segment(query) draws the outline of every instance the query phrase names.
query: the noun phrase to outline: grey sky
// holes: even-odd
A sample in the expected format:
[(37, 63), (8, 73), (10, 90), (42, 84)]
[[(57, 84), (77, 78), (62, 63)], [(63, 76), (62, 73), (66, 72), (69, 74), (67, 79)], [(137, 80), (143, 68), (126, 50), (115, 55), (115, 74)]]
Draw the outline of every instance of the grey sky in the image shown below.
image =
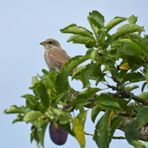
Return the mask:
[[(43, 55), (43, 47), (39, 46), (39, 42), (49, 37), (53, 37), (57, 39), (61, 42), (63, 48), (65, 48), (71, 57), (72, 56), (82, 54), (86, 51), (84, 47), (79, 45), (75, 45), (66, 42), (68, 35), (62, 34), (58, 30), (72, 23), (76, 23), (80, 25), (88, 27), (89, 26), (86, 18), (89, 12), (93, 10), (99, 10), (105, 17), (107, 21), (115, 16), (128, 16), (133, 14), (139, 17), (139, 24), (145, 26), (146, 32), (148, 31), (147, 17), (148, 1), (146, 0), (76, 0), (71, 1), (69, 0), (53, 0), (55, 1), (47, 0), (0, 0), (0, 54), (0, 115), (0, 136), (0, 146), (3, 148), (36, 148), (36, 143), (30, 144), (29, 138), (30, 130), (30, 126), (23, 123), (20, 123), (13, 125), (11, 123), (15, 116), (11, 115), (4, 115), (3, 110), (10, 105), (15, 104), (21, 105), (25, 102), (20, 96), (25, 93), (29, 93), (28, 86), (30, 86), (31, 80), (32, 75), (36, 75), (37, 73), (41, 73), (41, 69), (47, 68), (44, 62)], [(60, 148), (79, 148), (79, 146), (75, 139), (70, 136), (67, 142), (64, 146)], [(119, 147), (122, 148), (131, 148), (125, 141), (112, 141), (111, 148)], [(46, 133), (45, 144), (45, 148), (56, 148), (57, 146), (52, 143), (49, 139), (47, 132)], [(86, 148), (95, 148), (96, 146), (89, 136), (87, 140)], [(91, 132), (90, 122), (88, 122), (86, 128)]]

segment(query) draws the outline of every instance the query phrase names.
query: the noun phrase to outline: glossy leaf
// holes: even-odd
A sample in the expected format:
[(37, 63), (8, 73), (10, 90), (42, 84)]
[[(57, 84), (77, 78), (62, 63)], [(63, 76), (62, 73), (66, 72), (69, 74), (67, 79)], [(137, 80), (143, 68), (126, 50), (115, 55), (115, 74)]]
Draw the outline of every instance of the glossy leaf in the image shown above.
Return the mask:
[(117, 42), (121, 45), (120, 46), (118, 51), (121, 55), (122, 54), (130, 56), (138, 56), (142, 55), (143, 52), (140, 46), (129, 39), (122, 39)]
[(91, 115), (91, 119), (94, 123), (96, 119), (96, 118), (102, 109), (101, 110), (100, 106), (96, 105), (92, 108)]
[(126, 20), (126, 18), (124, 17), (116, 17), (114, 18), (107, 23), (105, 27), (106, 27), (107, 31), (111, 30), (113, 27), (117, 25)]
[(114, 39), (117, 39), (125, 35), (136, 32), (140, 33), (144, 31), (144, 28), (135, 24), (126, 24), (118, 28), (118, 31), (113, 35)]
[(128, 91), (129, 91), (129, 92), (134, 90), (140, 87), (138, 85), (134, 85), (132, 86), (128, 86), (124, 89)]
[(148, 101), (148, 92), (144, 92), (140, 94), (139, 97), (143, 99), (147, 99)]
[(134, 147), (135, 148), (148, 148), (144, 145), (145, 144), (140, 141), (133, 141), (132, 144)]
[(23, 110), (24, 107), (19, 107), (15, 105), (13, 105), (11, 106), (3, 111), (5, 112), (3, 113), (10, 114), (19, 113), (23, 113), (24, 112), (24, 108)]
[(32, 76), (32, 86), (39, 82), (39, 80), (37, 76)]
[(73, 97), (73, 100), (71, 102), (72, 106), (77, 106), (75, 107), (79, 108), (89, 103), (89, 99), (93, 99), (95, 97), (96, 93), (97, 92), (101, 89), (98, 88), (90, 88), (86, 89), (86, 90), (79, 93), (78, 94), (74, 99)]
[(136, 118), (128, 125), (126, 129), (126, 134), (125, 132), (126, 136), (126, 137), (128, 141), (128, 142), (132, 144), (134, 140), (135, 141), (138, 140), (138, 135), (140, 131), (140, 128), (144, 126), (144, 125), (148, 123), (148, 115), (147, 117), (148, 110), (148, 106), (146, 106), (142, 108), (137, 114)]
[(62, 33), (69, 33), (78, 35), (91, 38), (93, 39), (93, 35), (92, 32), (91, 32), (87, 29), (83, 27), (79, 26), (76, 25), (76, 24), (72, 24), (62, 29), (61, 30)]
[(101, 65), (96, 63), (94, 64), (95, 63), (92, 63), (88, 64), (85, 66), (78, 67), (74, 72), (73, 74), (73, 78), (81, 80), (83, 84), (83, 87), (87, 87), (90, 86), (90, 80), (95, 80), (99, 81), (104, 80), (104, 73), (101, 72)]
[(139, 72), (134, 72), (136, 73), (126, 73), (126, 74), (122, 76), (123, 80), (123, 82), (129, 81), (130, 82), (138, 82), (144, 80), (144, 78), (143, 74)]
[(148, 86), (148, 69), (147, 67), (145, 76), (146, 80)]
[(94, 25), (98, 27), (99, 28), (103, 27), (104, 25), (104, 17), (100, 12), (93, 10), (95, 11), (90, 12), (88, 18), (89, 21), (91, 25)]
[(95, 97), (97, 97), (97, 105), (101, 107), (99, 108), (110, 110), (114, 110), (112, 111), (118, 112), (125, 113), (126, 109), (126, 104), (128, 103), (124, 100), (117, 98), (110, 96), (112, 95), (104, 94), (103, 93), (101, 94)]
[(66, 65), (69, 72), (70, 73), (74, 71), (77, 66), (81, 64), (85, 61), (89, 59), (90, 56), (87, 54), (83, 56), (76, 56), (73, 58), (71, 58), (67, 65)]
[(31, 109), (36, 109), (34, 110), (38, 109), (39, 105), (39, 104), (38, 100), (39, 102), (38, 98), (37, 98), (34, 96), (30, 94), (26, 94), (22, 96), (22, 97), (26, 99), (26, 103), (27, 107)]
[(23, 119), (23, 121), (28, 122), (34, 121), (35, 120), (39, 118), (42, 114), (40, 111), (28, 111), (30, 112), (26, 113)]
[(93, 47), (95, 44), (95, 38), (94, 40), (93, 36), (92, 32), (91, 32), (85, 28), (80, 26), (77, 26), (76, 24), (72, 24), (68, 26), (60, 30), (62, 31), (60, 32), (67, 33), (75, 34), (71, 36), (68, 40), (68, 42), (78, 43), (81, 44), (85, 44), (87, 48), (88, 47)]
[(31, 127), (31, 132), (30, 139), (31, 143), (34, 139), (37, 143), (38, 147), (43, 147), (44, 148), (44, 138), (46, 129), (48, 124), (47, 124), (42, 127), (43, 128), (38, 129), (34, 126)]
[(99, 34), (100, 34), (99, 31), (102, 30), (100, 29), (104, 27), (104, 17), (100, 12), (93, 10), (95, 11), (90, 12), (88, 17), (87, 18), (94, 33), (97, 40), (98, 40)]
[(24, 115), (20, 114), (18, 114), (16, 118), (12, 121), (12, 124), (19, 122), (22, 122), (23, 120)]
[(56, 86), (55, 86), (58, 93), (62, 93), (66, 91), (68, 91), (69, 87), (68, 76), (68, 71), (64, 66), (63, 68), (59, 74), (57, 75), (56, 82)]
[(94, 47), (96, 43), (94, 39), (86, 36), (76, 35), (71, 36), (68, 40), (68, 42), (79, 43), (79, 44), (83, 44), (87, 47), (89, 48)]
[(111, 112), (109, 111), (105, 112), (104, 114), (98, 122), (96, 126), (95, 133), (93, 138), (98, 146), (100, 148), (109, 148), (110, 138), (110, 132), (109, 134), (110, 129), (109, 118)]
[(135, 24), (137, 21), (137, 17), (134, 15), (133, 15), (128, 18), (128, 22), (131, 23)]
[(42, 81), (41, 81), (37, 83), (36, 83), (32, 88), (34, 92), (34, 94), (38, 97), (36, 98), (40, 98), (41, 102), (44, 106), (46, 109), (49, 105), (49, 97), (47, 92), (47, 88), (46, 87)]
[(116, 130), (119, 126), (120, 122), (121, 124), (121, 119), (120, 115), (116, 115), (115, 113), (115, 117), (112, 118), (111, 121), (110, 134), (111, 132), (110, 136), (110, 140), (111, 140)]

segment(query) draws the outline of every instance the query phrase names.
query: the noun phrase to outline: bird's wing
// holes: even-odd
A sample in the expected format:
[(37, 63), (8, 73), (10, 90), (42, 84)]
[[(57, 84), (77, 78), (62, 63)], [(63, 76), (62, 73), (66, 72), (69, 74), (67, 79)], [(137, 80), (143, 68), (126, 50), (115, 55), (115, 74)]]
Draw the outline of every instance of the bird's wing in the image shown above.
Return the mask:
[(66, 52), (62, 49), (56, 48), (55, 48), (49, 52), (48, 53), (48, 57), (52, 62), (53, 63), (57, 66), (59, 67), (63, 66), (67, 61), (68, 63), (68, 61), (70, 58)]

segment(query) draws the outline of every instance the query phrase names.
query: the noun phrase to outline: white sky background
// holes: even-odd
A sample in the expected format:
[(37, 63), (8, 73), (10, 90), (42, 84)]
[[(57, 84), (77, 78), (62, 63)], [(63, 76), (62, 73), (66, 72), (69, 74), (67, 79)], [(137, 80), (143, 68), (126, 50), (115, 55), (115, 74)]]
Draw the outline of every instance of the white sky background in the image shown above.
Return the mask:
[[(139, 24), (145, 26), (146, 32), (148, 31), (147, 17), (148, 1), (146, 0), (72, 0), (74, 1), (66, 0), (53, 0), (55, 1), (47, 0), (0, 0), (0, 148), (36, 148), (36, 143), (30, 144), (30, 126), (23, 123), (19, 123), (12, 125), (11, 122), (15, 116), (13, 115), (7, 115), (3, 114), (3, 110), (7, 107), (13, 104), (21, 105), (25, 102), (20, 96), (25, 93), (29, 93), (28, 87), (30, 86), (31, 82), (31, 77), (37, 73), (41, 73), (41, 69), (45, 68), (47, 69), (43, 58), (43, 54), (44, 50), (39, 44), (39, 42), (49, 37), (53, 37), (60, 41), (63, 48), (67, 51), (70, 56), (74, 56), (76, 55), (85, 53), (85, 47), (78, 45), (65, 42), (68, 38), (68, 35), (60, 33), (60, 29), (72, 23), (88, 27), (89, 26), (86, 18), (89, 12), (93, 10), (97, 10), (101, 12), (105, 17), (107, 21), (115, 16), (129, 16), (133, 14), (139, 17)], [(118, 140), (114, 141), (110, 144), (111, 148), (132, 148), (124, 141)], [(77, 141), (73, 138), (69, 136), (67, 143), (60, 148), (79, 148)], [(56, 144), (55, 146), (49, 139), (48, 134), (46, 131), (45, 140), (45, 148), (57, 148)], [(96, 144), (92, 141), (91, 137), (87, 137), (87, 141), (86, 148), (97, 148)], [(89, 132), (91, 132), (92, 127), (89, 121), (86, 126)]]

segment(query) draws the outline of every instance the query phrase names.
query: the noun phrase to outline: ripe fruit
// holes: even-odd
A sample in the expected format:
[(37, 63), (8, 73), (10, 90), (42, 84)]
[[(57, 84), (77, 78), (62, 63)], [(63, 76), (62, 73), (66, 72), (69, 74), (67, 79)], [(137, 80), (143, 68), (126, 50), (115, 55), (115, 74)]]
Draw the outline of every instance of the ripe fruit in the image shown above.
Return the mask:
[(51, 123), (49, 127), (49, 131), (50, 137), (53, 142), (58, 145), (62, 145), (65, 144), (65, 143), (67, 139), (68, 134), (63, 128), (59, 127), (60, 126), (56, 123)]

